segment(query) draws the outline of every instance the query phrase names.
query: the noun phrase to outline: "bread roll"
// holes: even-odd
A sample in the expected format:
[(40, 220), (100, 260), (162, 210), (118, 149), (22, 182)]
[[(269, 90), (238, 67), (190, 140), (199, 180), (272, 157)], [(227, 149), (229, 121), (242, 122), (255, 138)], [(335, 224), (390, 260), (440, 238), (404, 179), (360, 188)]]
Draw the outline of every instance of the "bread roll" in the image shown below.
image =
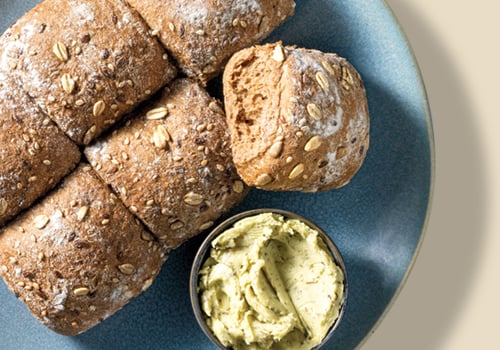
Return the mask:
[(347, 184), (361, 166), (369, 145), (369, 116), (365, 90), (360, 75), (346, 60), (333, 54), (293, 47), (283, 47), (280, 42), (246, 49), (235, 54), (227, 64), (223, 78), (223, 86), (227, 119), (231, 135), (232, 151), (239, 174), (248, 185), (276, 191), (288, 191), (292, 190), (312, 192), (338, 188)]
[(20, 18), (0, 37), (0, 67), (14, 76), (17, 82), (72, 140), (80, 144), (87, 144), (104, 130), (114, 123), (125, 113), (130, 111), (173, 78), (175, 71), (162, 47), (150, 34), (147, 26), (136, 12), (131, 10), (122, 0), (44, 0)]
[(13, 83), (7, 74), (0, 72), (0, 227), (22, 210), (27, 208), (38, 198), (43, 195), (75, 167), (80, 158), (80, 153), (76, 145), (71, 142), (54, 124), (49, 118), (41, 113), (24, 92)]
[(233, 53), (247, 46), (258, 43), (294, 13), (295, 4), (293, 0), (173, 0), (127, 0), (140, 13), (152, 29), (153, 33), (157, 33), (161, 41), (177, 62), (181, 70), (190, 77), (197, 78), (204, 84), (211, 78), (219, 74), (226, 62)]
[(183, 79), (175, 81), (155, 100), (136, 113), (132, 119), (109, 135), (86, 148), (85, 155), (97, 172), (116, 192), (129, 209), (139, 217), (154, 234), (170, 248), (176, 247), (194, 235), (210, 227), (217, 218), (240, 202), (248, 191), (237, 174), (232, 159), (228, 133), (223, 111), (218, 102), (210, 97), (206, 91), (196, 83)]
[(13, 292), (43, 324), (55, 331), (67, 335), (75, 335), (87, 330), (115, 312), (140, 293), (150, 286), (166, 258), (166, 254), (123, 205), (97, 177), (89, 165), (81, 165), (55, 190), (38, 204), (0, 231), (0, 274)]

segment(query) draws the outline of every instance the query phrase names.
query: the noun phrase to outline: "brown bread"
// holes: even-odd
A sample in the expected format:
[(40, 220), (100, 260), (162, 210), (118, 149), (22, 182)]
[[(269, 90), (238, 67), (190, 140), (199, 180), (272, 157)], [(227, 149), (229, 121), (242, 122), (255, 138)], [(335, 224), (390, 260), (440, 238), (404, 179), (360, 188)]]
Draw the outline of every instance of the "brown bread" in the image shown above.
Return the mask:
[(0, 273), (11, 290), (43, 324), (55, 331), (67, 335), (74, 335), (84, 332), (121, 308), (132, 299), (150, 286), (166, 258), (166, 253), (143, 228), (121, 202), (99, 179), (89, 165), (82, 165), (61, 183), (61, 185), (30, 210), (19, 216), (9, 225), (0, 231)]
[(67, 138), (48, 117), (41, 113), (24, 92), (13, 83), (7, 74), (0, 72), (0, 228), (10, 219), (26, 208), (55, 185), (76, 166), (80, 159), (80, 153), (76, 145)]
[(87, 144), (102, 132), (168, 82), (174, 77), (175, 71), (162, 47), (150, 34), (147, 26), (136, 12), (131, 10), (122, 0), (44, 0), (16, 21), (0, 38), (0, 67), (13, 75), (18, 83), (70, 138), (79, 144)]
[(347, 184), (361, 166), (369, 145), (369, 116), (365, 90), (360, 76), (351, 64), (334, 54), (292, 47), (283, 47), (281, 43), (274, 43), (242, 50), (233, 56), (226, 67), (223, 78), (225, 105), (231, 136), (234, 160), (240, 175), (247, 184), (269, 190), (284, 191), (294, 190), (312, 192), (338, 188)]
[(118, 194), (127, 207), (139, 217), (154, 234), (170, 248), (178, 246), (194, 235), (210, 227), (217, 218), (238, 204), (245, 196), (247, 189), (237, 174), (232, 160), (228, 134), (223, 111), (218, 102), (210, 97), (206, 91), (196, 83), (183, 79), (173, 82), (157, 100), (153, 101), (142, 109), (124, 126), (85, 149), (85, 154), (98, 173)]
[[(217, 219), (244, 199), (251, 185), (267, 190), (316, 192), (345, 186), (360, 168), (369, 146), (369, 116), (363, 81), (352, 65), (338, 55), (274, 44), (246, 48), (259, 42), (294, 13), (294, 0), (67, 0), (44, 0), (23, 16), (0, 37), (0, 275), (12, 291), (45, 326), (65, 335), (81, 334), (115, 312), (151, 285), (171, 249), (212, 226)], [(203, 86), (226, 67), (223, 77), (225, 112), (218, 101), (210, 97)], [(91, 165), (84, 163), (63, 180), (80, 160), (80, 145)], [(188, 78), (173, 80), (177, 72), (169, 55)]]
[(198, 79), (204, 84), (211, 78), (220, 73), (229, 57), (237, 51), (253, 44), (257, 44), (294, 13), (295, 4), (293, 0), (146, 0), (127, 0), (131, 5), (140, 13), (176, 61), (183, 72), (189, 76)]

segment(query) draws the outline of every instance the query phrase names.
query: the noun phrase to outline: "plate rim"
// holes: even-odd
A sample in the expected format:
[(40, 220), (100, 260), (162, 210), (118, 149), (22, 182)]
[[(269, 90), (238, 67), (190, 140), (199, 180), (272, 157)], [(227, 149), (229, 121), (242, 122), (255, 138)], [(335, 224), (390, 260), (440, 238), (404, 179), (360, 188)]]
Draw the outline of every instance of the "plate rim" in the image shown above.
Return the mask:
[(392, 309), (405, 286), (412, 272), (426, 236), (432, 210), (432, 206), (435, 186), (435, 172), (436, 168), (434, 131), (432, 117), (428, 94), (421, 69), (418, 63), (417, 57), (409, 39), (402, 25), (394, 11), (386, 0), (380, 0), (381, 5), (384, 6), (387, 12), (392, 19), (398, 30), (404, 43), (408, 49), (410, 57), (418, 77), (418, 81), (419, 91), (422, 96), (422, 103), (425, 115), (425, 121), (427, 133), (427, 139), (429, 143), (430, 162), (429, 167), (430, 172), (429, 177), (429, 190), (425, 218), (421, 230), (419, 240), (415, 248), (415, 250), (397, 289), (396, 290), (380, 316), (361, 341), (357, 344), (356, 349), (360, 349), (368, 342), (371, 337), (378, 329)]

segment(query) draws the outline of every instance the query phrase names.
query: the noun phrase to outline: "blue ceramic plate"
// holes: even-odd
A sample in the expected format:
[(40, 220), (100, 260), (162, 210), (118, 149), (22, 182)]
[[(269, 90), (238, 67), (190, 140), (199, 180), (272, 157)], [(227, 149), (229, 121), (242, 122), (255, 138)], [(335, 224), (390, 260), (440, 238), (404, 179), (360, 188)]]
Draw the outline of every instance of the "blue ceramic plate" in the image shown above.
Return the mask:
[[(348, 186), (338, 190), (314, 194), (290, 193), (274, 193), (254, 190), (235, 212), (262, 207), (273, 207), (293, 211), (312, 220), (329, 233), (343, 255), (350, 280), (350, 296), (343, 320), (326, 349), (351, 349), (361, 344), (380, 319), (399, 291), (414, 260), (421, 242), (428, 214), (433, 178), (433, 144), (431, 120), (426, 96), (417, 65), (407, 42), (389, 8), (382, 0), (297, 0), (296, 15), (272, 35), (269, 41), (281, 40), (285, 43), (337, 53), (346, 58), (360, 71), (366, 85), (371, 117), (371, 145), (364, 165)], [(70, 338), (58, 335), (43, 327), (8, 290), (4, 283), (0, 281), (0, 349), (122, 349), (210, 349), (214, 348), (198, 326), (191, 308), (189, 296), (189, 272), (196, 251), (205, 235), (201, 234), (172, 253), (159, 277), (150, 289), (106, 321), (82, 335)], [(0, 31), (5, 30), (8, 25), (37, 2), (33, 0), (0, 0)]]

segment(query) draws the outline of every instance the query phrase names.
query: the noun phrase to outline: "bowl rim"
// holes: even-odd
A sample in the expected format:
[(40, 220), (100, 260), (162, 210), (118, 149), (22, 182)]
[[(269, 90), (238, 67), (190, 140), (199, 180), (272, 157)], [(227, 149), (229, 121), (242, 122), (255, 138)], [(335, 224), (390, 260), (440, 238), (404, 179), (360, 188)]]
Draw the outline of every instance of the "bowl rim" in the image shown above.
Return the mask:
[(210, 231), (210, 233), (204, 238), (202, 243), (198, 249), (192, 264), (189, 279), (189, 288), (190, 300), (194, 315), (198, 324), (206, 336), (221, 350), (229, 350), (217, 338), (209, 328), (205, 321), (200, 303), (198, 289), (198, 274), (210, 251), (212, 241), (219, 235), (238, 221), (245, 218), (267, 213), (272, 213), (281, 215), (286, 219), (297, 219), (318, 232), (320, 237), (326, 245), (333, 258), (335, 263), (339, 266), (343, 273), (344, 277), (344, 290), (343, 301), (340, 307), (338, 317), (328, 331), (328, 332), (319, 344), (315, 346), (312, 350), (319, 350), (331, 339), (342, 319), (349, 299), (348, 297), (349, 285), (346, 267), (341, 253), (331, 237), (329, 236), (327, 232), (309, 219), (297, 213), (286, 210), (274, 208), (259, 208), (243, 211), (231, 216), (223, 221)]

